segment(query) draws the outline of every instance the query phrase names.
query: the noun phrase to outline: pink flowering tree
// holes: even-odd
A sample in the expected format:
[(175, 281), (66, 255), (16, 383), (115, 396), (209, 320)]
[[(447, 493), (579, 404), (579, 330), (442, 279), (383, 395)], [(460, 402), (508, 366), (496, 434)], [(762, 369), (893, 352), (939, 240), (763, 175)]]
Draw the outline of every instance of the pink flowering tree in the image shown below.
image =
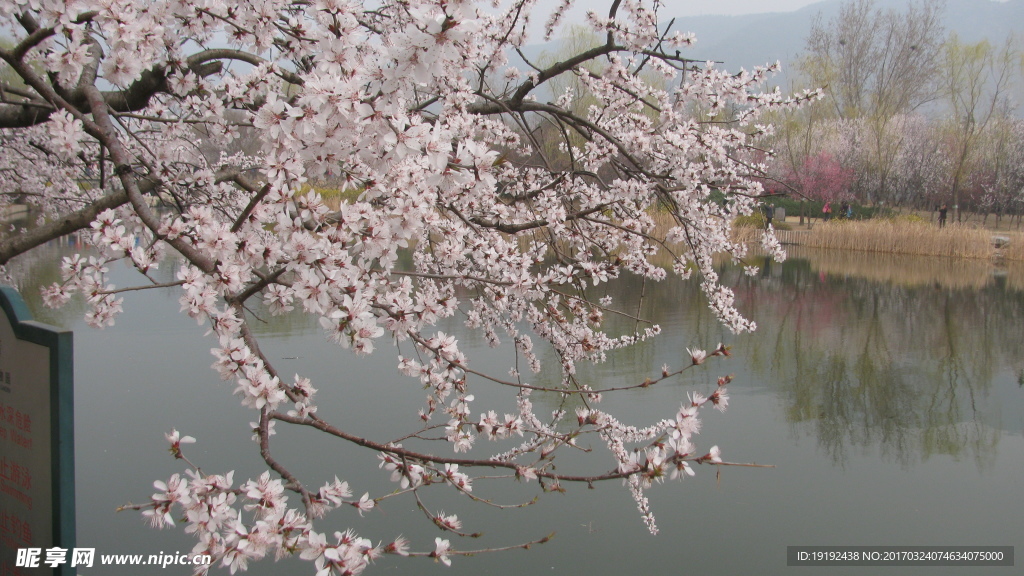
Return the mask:
[[(576, 366), (659, 334), (653, 321), (621, 334), (607, 331), (607, 314), (630, 314), (599, 287), (624, 273), (655, 280), (698, 273), (712, 310), (734, 332), (753, 330), (712, 266), (713, 255), (746, 256), (728, 235), (731, 218), (753, 212), (763, 169), (747, 152), (768, 129), (757, 123), (762, 112), (819, 96), (811, 91), (792, 99), (757, 88), (774, 66), (731, 75), (679, 55), (694, 38), (658, 29), (657, 2), (617, 0), (587, 21), (603, 42), (547, 66), (509, 63), (526, 40), (536, 2), (524, 0), (481, 6), (466, 0), (338, 0), (227, 2), (217, 0), (19, 0), (0, 5), (7, 46), (0, 54), (8, 70), (0, 106), (0, 202), (28, 202), (42, 209), (38, 224), (0, 239), (0, 264), (60, 236), (83, 231), (94, 255), (65, 259), (62, 281), (45, 288), (45, 302), (58, 307), (73, 297), (87, 300), (89, 324), (109, 327), (121, 311), (124, 289), (176, 290), (183, 311), (212, 333), (214, 367), (254, 414), (256, 439), (267, 473), (240, 483), (229, 473), (201, 472), (188, 458), (189, 437), (173, 431), (167, 438), (187, 472), (156, 483), (157, 493), (138, 509), (158, 528), (183, 518), (197, 546), (234, 571), (266, 556), (296, 555), (315, 563), (319, 574), (357, 574), (385, 552), (444, 560), (475, 551), (451, 543), (462, 523), (421, 503), (425, 490), (451, 490), (474, 502), (473, 481), (478, 475), (532, 481), (543, 491), (624, 479), (652, 533), (657, 529), (644, 492), (653, 482), (692, 474), (692, 463), (723, 463), (717, 447), (695, 446), (701, 408), (727, 406), (726, 384), (640, 426), (625, 425), (598, 403), (605, 391), (577, 378)], [(341, 347), (361, 355), (397, 350), (396, 370), (428, 391), (422, 408), (385, 438), (361, 438), (317, 410), (315, 381), (278, 372), (250, 327), (254, 300), (274, 314), (303, 311)], [(274, 427), (301, 427), (374, 452), (395, 485), (382, 494), (361, 494), (342, 479), (312, 486), (274, 458)], [(337, 508), (370, 512), (382, 498), (414, 498), (429, 520), (451, 535), (434, 541), (373, 543), (353, 529), (329, 538), (317, 523)], [(492, 373), (466, 357), (458, 341), (435, 326), (456, 313), (491, 343), (511, 342), (517, 351), (506, 372)], [(538, 415), (530, 395), (543, 390), (585, 399), (586, 408)], [(549, 93), (553, 78), (576, 75), (597, 104), (575, 112), (570, 95)], [(560, 453), (595, 444), (591, 473), (563, 474), (553, 464)], [(727, 349), (695, 350), (679, 366), (663, 366), (634, 387), (653, 386)], [(559, 385), (537, 386), (541, 347), (558, 356)], [(508, 406), (479, 406), (472, 391), (491, 386), (515, 391)], [(140, 286), (113, 286), (107, 264), (120, 260), (137, 268)], [(557, 163), (534, 137), (543, 124), (562, 136)], [(352, 200), (330, 207), (317, 188), (330, 177)], [(176, 281), (160, 283), (150, 277), (154, 267), (175, 266)], [(546, 20), (552, 35), (568, 2)], [(765, 246), (781, 259), (777, 241), (768, 233)], [(669, 225), (655, 226), (655, 212), (672, 216)], [(712, 191), (725, 194), (725, 202), (710, 202)], [(651, 260), (667, 253), (668, 268)]]
[(848, 197), (850, 187), (855, 178), (853, 169), (844, 167), (840, 163), (836, 158), (827, 152), (820, 152), (811, 156), (805, 157), (799, 169), (790, 171), (785, 179), (805, 197), (809, 199), (834, 202)]

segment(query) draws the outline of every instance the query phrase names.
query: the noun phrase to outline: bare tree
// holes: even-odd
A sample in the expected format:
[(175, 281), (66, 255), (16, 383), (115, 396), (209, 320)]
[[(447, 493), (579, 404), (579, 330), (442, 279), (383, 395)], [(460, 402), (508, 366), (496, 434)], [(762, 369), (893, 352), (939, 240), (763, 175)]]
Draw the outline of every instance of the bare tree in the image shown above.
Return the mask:
[(913, 2), (903, 11), (877, 9), (873, 0), (853, 0), (843, 5), (838, 16), (825, 23), (819, 15), (812, 27), (801, 68), (813, 85), (826, 87), (826, 96), (835, 115), (844, 119), (860, 119), (865, 122), (869, 138), (870, 168), (878, 187), (867, 200), (885, 199), (895, 158), (902, 143), (899, 137), (894, 138), (889, 123), (898, 115), (914, 111), (937, 97), (937, 68), (940, 63), (943, 28), (940, 19), (944, 6), (942, 2)]
[(1020, 56), (1014, 36), (1008, 37), (1001, 47), (995, 47), (986, 40), (975, 44), (963, 44), (954, 32), (945, 45), (942, 72), (943, 94), (949, 106), (948, 128), (954, 148), (951, 187), (950, 191), (957, 220), (961, 220), (960, 199), (963, 182), (977, 153), (981, 138), (992, 120), (1005, 105), (1007, 92), (1012, 86), (1014, 74), (1020, 67)]

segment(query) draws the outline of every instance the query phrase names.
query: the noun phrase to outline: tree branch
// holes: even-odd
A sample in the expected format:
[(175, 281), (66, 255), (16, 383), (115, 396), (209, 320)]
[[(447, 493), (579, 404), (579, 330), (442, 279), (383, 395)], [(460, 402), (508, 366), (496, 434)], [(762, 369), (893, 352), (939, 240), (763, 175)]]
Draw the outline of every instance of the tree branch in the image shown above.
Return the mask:
[(83, 208), (21, 234), (15, 235), (0, 242), (0, 265), (4, 265), (12, 258), (50, 241), (88, 227), (96, 218), (98, 214), (108, 209), (116, 208), (128, 202), (128, 194), (123, 190), (118, 190), (95, 201)]

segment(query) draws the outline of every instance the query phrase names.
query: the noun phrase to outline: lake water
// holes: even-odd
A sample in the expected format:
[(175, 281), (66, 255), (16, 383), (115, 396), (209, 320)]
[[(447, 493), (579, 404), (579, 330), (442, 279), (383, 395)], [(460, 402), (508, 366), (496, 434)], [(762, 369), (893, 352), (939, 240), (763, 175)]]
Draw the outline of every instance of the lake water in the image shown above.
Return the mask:
[[(656, 486), (648, 491), (661, 533), (649, 535), (627, 491), (617, 482), (542, 496), (540, 505), (514, 510), (485, 509), (441, 490), (427, 494), (429, 506), (459, 515), (469, 532), (485, 532), (480, 540), (452, 540), (457, 550), (529, 541), (555, 531), (552, 542), (531, 549), (453, 559), (452, 568), (420, 559), (384, 558), (366, 573), (475, 574), (814, 574), (976, 574), (978, 567), (786, 568), (787, 545), (1000, 545), (1024, 547), (1024, 272), (992, 269), (986, 264), (793, 251), (786, 264), (771, 264), (751, 279), (723, 270), (736, 286), (741, 309), (760, 324), (756, 334), (734, 337), (714, 322), (694, 281), (641, 285), (623, 279), (607, 289), (661, 324), (665, 334), (646, 345), (613, 355), (606, 364), (583, 371), (596, 387), (635, 383), (686, 360), (685, 348), (732, 344), (733, 357), (713, 360), (681, 379), (607, 399), (603, 406), (629, 424), (671, 416), (690, 390), (709, 391), (718, 375), (735, 374), (728, 412), (707, 414), (697, 448), (719, 444), (727, 461), (774, 464), (775, 468), (696, 468), (697, 477)], [(80, 302), (57, 312), (42, 308), (35, 286), (57, 279), (57, 261), (69, 249), (51, 245), (11, 267), (24, 280), (20, 288), (37, 320), (75, 330), (76, 439), (78, 544), (104, 554), (190, 551), (194, 542), (179, 529), (154, 531), (134, 512), (114, 512), (119, 505), (148, 499), (152, 481), (182, 470), (167, 452), (163, 434), (174, 428), (199, 439), (186, 453), (209, 473), (234, 469), (237, 482), (264, 469), (248, 432), (251, 417), (212, 370), (206, 329), (181, 315), (175, 292), (125, 293), (125, 311), (114, 327), (99, 331), (84, 326)], [(351, 432), (378, 437), (385, 428), (412, 420), (425, 395), (415, 382), (396, 373), (392, 354), (359, 359), (325, 341), (316, 325), (298, 316), (259, 326), (266, 351), (283, 374), (303, 373), (320, 389), (320, 413)], [(279, 424), (275, 443), (278, 459), (316, 486), (339, 475), (359, 494), (381, 495), (393, 489), (374, 456)], [(418, 515), (411, 501), (388, 501), (364, 519), (347, 510), (333, 514), (339, 528), (349, 526), (377, 542), (405, 534), (418, 550), (430, 550), (439, 532)], [(505, 349), (492, 350), (454, 323), (441, 328), (459, 333), (472, 361), (500, 374), (511, 361)], [(473, 492), (506, 504), (531, 499), (537, 486), (479, 482)], [(267, 561), (250, 566), (253, 574), (313, 574), (310, 563)], [(187, 568), (147, 569), (107, 566), (81, 570), (85, 575), (188, 574)], [(480, 409), (506, 393), (471, 381)], [(539, 413), (561, 406), (558, 396), (536, 396)], [(123, 286), (133, 282), (128, 271), (114, 268), (114, 281)], [(1019, 567), (984, 568), (983, 574), (1017, 574)], [(590, 470), (609, 469), (611, 460), (598, 455)]]

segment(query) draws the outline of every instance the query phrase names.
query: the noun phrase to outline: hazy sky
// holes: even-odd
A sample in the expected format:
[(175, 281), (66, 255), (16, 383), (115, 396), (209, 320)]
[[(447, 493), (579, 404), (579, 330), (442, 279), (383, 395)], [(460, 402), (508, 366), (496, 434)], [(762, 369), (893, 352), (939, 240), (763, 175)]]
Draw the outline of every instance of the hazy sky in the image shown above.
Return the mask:
[[(793, 11), (821, 0), (663, 0), (659, 13), (662, 20), (683, 16), (760, 13)], [(586, 12), (593, 10), (606, 15), (611, 0), (576, 0), (573, 7), (567, 15), (565, 23), (581, 23), (584, 19)], [(537, 41), (547, 17), (560, 2), (556, 0), (540, 0), (532, 18), (531, 35)]]
[[(664, 0), (663, 4), (666, 8), (661, 12), (668, 17), (679, 16), (722, 14), (733, 15), (737, 14), (794, 11), (810, 4), (816, 3), (821, 0)], [(1008, 0), (991, 0), (997, 2), (1004, 2)], [(597, 0), (592, 0), (595, 6)]]
[[(733, 15), (737, 14), (793, 11), (821, 0), (663, 0), (660, 14), (666, 19), (678, 16), (684, 16), (718, 14), (726, 14)], [(611, 2), (607, 0), (576, 0), (572, 12), (583, 14), (588, 10), (595, 10), (601, 13), (606, 13)], [(539, 12), (543, 14), (550, 13), (551, 9), (558, 4), (558, 0), (541, 0), (539, 4)]]
[[(822, 0), (662, 0), (662, 7), (660, 14), (664, 20), (674, 17), (702, 15), (735, 15), (739, 14), (794, 11)], [(611, 1), (605, 0), (577, 0), (570, 14), (570, 21), (580, 22), (587, 10), (597, 10), (602, 13), (606, 13)], [(539, 0), (539, 12), (546, 15), (558, 4), (558, 0)], [(991, 0), (1002, 3), (1008, 0)]]
[[(674, 17), (705, 15), (731, 15), (773, 12), (791, 12), (823, 0), (662, 0), (662, 8), (658, 11), (662, 22)], [(592, 10), (606, 15), (612, 0), (576, 0), (567, 17), (565, 23), (583, 23), (586, 12)], [(531, 36), (537, 42), (548, 14), (559, 4), (559, 0), (540, 0), (534, 15)], [(1002, 3), (1008, 0), (989, 0)]]
[(817, 2), (819, 0), (664, 0), (661, 13), (668, 17), (677, 16), (687, 16), (707, 14), (737, 14), (793, 11), (810, 4)]

